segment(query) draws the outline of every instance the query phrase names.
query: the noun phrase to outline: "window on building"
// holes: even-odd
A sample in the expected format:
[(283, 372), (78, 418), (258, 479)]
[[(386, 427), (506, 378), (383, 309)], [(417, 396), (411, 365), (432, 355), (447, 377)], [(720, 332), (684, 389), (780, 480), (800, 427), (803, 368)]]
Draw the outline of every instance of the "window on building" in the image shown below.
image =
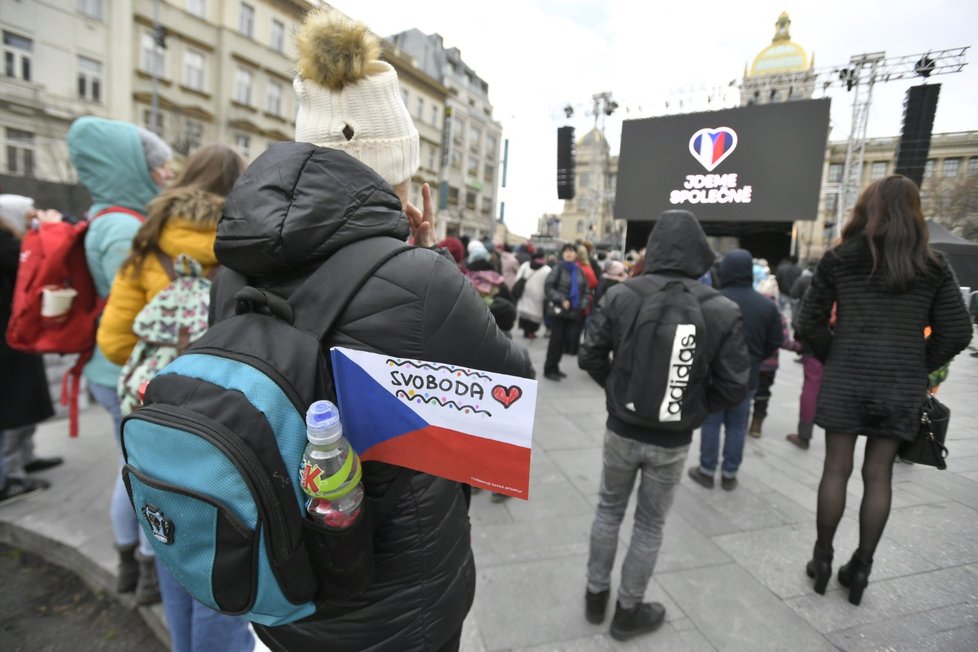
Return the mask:
[(7, 77), (17, 78), (27, 81), (32, 81), (32, 58), (33, 40), (9, 32), (3, 31), (5, 73)]
[(484, 164), (484, 179), (486, 183), (493, 183), (495, 176), (495, 165), (488, 163)]
[(948, 158), (943, 160), (942, 168), (943, 176), (948, 177), (957, 177), (960, 170), (961, 158)]
[(463, 120), (457, 116), (453, 116), (452, 125), (453, 143), (457, 145), (462, 145), (465, 131), (465, 124)]
[(284, 52), (285, 40), (285, 28), (284, 23), (276, 19), (272, 19), (270, 35), (270, 44), (271, 48), (279, 52)]
[(830, 163), (828, 173), (828, 181), (832, 183), (838, 183), (842, 181), (843, 165), (840, 163)]
[(587, 222), (583, 219), (579, 219), (577, 222), (576, 231), (578, 235), (585, 235), (587, 228)]
[(78, 73), (77, 77), (78, 91), (79, 98), (97, 103), (101, 101), (102, 75), (102, 66), (101, 62), (85, 57), (78, 56)]
[(148, 32), (144, 32), (141, 38), (142, 62), (142, 67), (143, 71), (151, 75), (155, 74), (160, 77), (165, 76), (165, 67), (164, 50), (156, 41), (152, 33)]
[(250, 160), (251, 154), (251, 136), (244, 134), (236, 134), (234, 138), (235, 147), (238, 149), (244, 158)]
[(934, 175), (935, 165), (935, 159), (928, 159), (925, 164), (923, 176), (925, 178), (929, 178)]
[(239, 22), (239, 32), (250, 38), (253, 37), (255, 11), (254, 7), (246, 3), (242, 2), (240, 5)]
[(887, 166), (887, 162), (883, 161), (876, 161), (871, 164), (870, 174), (871, 180), (877, 180), (883, 178), (886, 174)]
[(493, 201), (491, 197), (482, 197), (482, 207), (481, 212), (485, 215), (491, 215), (493, 211)]
[(283, 89), (281, 84), (275, 81), (269, 80), (267, 86), (267, 112), (276, 116), (280, 116), (283, 114), (282, 107)]
[(154, 127), (151, 109), (145, 109), (143, 112), (143, 126), (157, 134), (162, 134), (164, 126), (164, 115), (162, 111), (157, 110), (156, 123)]
[(76, 0), (76, 6), (78, 13), (98, 21), (101, 21), (103, 16), (103, 4), (102, 0)]
[(466, 209), (475, 210), (476, 208), (476, 192), (472, 191), (466, 191), (465, 207)]
[(438, 105), (433, 105), (431, 115), (431, 124), (437, 127), (439, 124), (439, 119), (440, 113)]
[(449, 186), (447, 196), (447, 204), (450, 206), (459, 206), (459, 198), (460, 192), (458, 188)]
[(478, 177), (479, 171), (479, 160), (477, 157), (470, 154), (467, 158), (466, 170), (466, 174), (470, 179), (474, 179)]
[(468, 135), (468, 148), (470, 152), (477, 154), (481, 151), (481, 147), (482, 131), (475, 125), (470, 125)]
[(487, 132), (486, 137), (485, 154), (486, 158), (495, 160), (498, 156), (497, 152), (498, 142), (497, 135)]
[(186, 151), (188, 154), (198, 148), (202, 144), (203, 136), (203, 124), (195, 120), (187, 119), (185, 122), (185, 139)]
[(974, 176), (978, 175), (978, 157), (970, 157), (968, 161), (967, 170), (967, 176)]
[(251, 105), (251, 96), (253, 77), (251, 72), (242, 68), (237, 68), (235, 76), (235, 87), (234, 100), (242, 104)]
[(416, 103), (416, 111), (415, 116), (419, 121), (423, 119), (424, 105), (424, 101), (423, 97), (419, 96)]
[(35, 175), (35, 142), (33, 133), (16, 129), (5, 128), (6, 171), (19, 176), (31, 177)]
[(203, 53), (192, 49), (187, 49), (184, 53), (184, 83), (187, 87), (199, 91), (204, 91), (205, 71), (205, 58)]
[(186, 8), (189, 13), (202, 18), (206, 18), (206, 0), (186, 0)]
[(838, 200), (839, 196), (837, 192), (828, 193), (825, 197), (825, 210), (829, 213), (834, 214), (838, 207)]
[(428, 150), (428, 169), (433, 171), (437, 169), (436, 164), (438, 156), (438, 148), (433, 145), (429, 145)]
[(462, 155), (460, 151), (454, 148), (451, 152), (451, 162), (450, 164), (452, 168), (457, 170), (461, 170), (462, 166)]

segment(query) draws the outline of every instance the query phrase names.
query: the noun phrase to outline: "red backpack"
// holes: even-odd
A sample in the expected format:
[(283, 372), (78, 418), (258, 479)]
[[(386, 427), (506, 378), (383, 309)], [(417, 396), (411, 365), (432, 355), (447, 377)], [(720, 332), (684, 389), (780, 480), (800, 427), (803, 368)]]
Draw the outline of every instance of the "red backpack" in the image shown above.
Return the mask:
[[(98, 321), (106, 301), (98, 296), (87, 262), (84, 245), (85, 235), (92, 222), (106, 213), (123, 212), (144, 221), (144, 216), (130, 209), (114, 206), (100, 211), (88, 221), (35, 222), (23, 237), (10, 317), (6, 335), (8, 344), (14, 349), (28, 353), (79, 354), (77, 362), (63, 377), (60, 404), (69, 406), (69, 435), (75, 438), (78, 433), (78, 398), (82, 369), (93, 355)], [(44, 288), (70, 288), (76, 291), (67, 314), (54, 318), (42, 316), (43, 292)]]

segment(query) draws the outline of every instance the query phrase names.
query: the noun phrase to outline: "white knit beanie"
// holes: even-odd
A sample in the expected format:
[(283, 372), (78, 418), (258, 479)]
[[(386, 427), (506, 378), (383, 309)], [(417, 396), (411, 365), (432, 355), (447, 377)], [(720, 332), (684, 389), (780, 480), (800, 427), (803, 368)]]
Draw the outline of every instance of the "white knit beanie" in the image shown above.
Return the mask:
[(19, 234), (24, 232), (27, 225), (25, 218), (28, 212), (34, 208), (34, 199), (24, 196), (13, 194), (0, 194), (0, 219), (16, 232)]
[(364, 25), (353, 23), (325, 11), (310, 12), (297, 34), (299, 72), (293, 83), (299, 102), (295, 141), (343, 150), (373, 169), (393, 186), (411, 178), (420, 165), (419, 135), (401, 95), (395, 70), (385, 62), (379, 61), (380, 49), (378, 40), (369, 33)]

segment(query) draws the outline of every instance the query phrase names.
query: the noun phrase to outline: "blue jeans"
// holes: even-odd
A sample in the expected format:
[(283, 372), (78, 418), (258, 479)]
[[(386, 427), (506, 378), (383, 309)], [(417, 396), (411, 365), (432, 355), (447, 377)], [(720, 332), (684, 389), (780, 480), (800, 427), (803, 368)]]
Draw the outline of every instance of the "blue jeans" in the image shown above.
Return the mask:
[(593, 593), (610, 589), (610, 578), (619, 542), (619, 532), (636, 477), (641, 476), (634, 525), (627, 554), (622, 568), (618, 599), (623, 608), (629, 609), (641, 603), (655, 566), (662, 539), (664, 524), (686, 461), (689, 447), (665, 448), (622, 437), (608, 430), (605, 435), (603, 451), (603, 465), (599, 502), (592, 526), (587, 574), (587, 589)]
[(721, 471), (723, 477), (735, 478), (742, 461), (743, 451), (752, 401), (755, 392), (752, 390), (742, 402), (726, 410), (709, 414), (702, 425), (701, 431), (700, 470), (703, 474), (711, 476), (716, 472), (720, 446), (719, 442), (721, 424), (726, 428), (723, 449), (723, 460)]
[(111, 501), (110, 514), (116, 544), (121, 547), (139, 543), (139, 552), (146, 556), (151, 556), (155, 554), (145, 534), (138, 524), (136, 515), (128, 496), (121, 474), (122, 463), (120, 402), (115, 388), (88, 382), (88, 388), (96, 402), (109, 412), (113, 420), (114, 435), (120, 456), (119, 471), (116, 475)]
[(171, 638), (171, 652), (251, 652), (254, 648), (254, 638), (247, 621), (241, 618), (222, 614), (195, 600), (178, 582), (166, 566), (157, 559), (156, 567), (165, 615)]

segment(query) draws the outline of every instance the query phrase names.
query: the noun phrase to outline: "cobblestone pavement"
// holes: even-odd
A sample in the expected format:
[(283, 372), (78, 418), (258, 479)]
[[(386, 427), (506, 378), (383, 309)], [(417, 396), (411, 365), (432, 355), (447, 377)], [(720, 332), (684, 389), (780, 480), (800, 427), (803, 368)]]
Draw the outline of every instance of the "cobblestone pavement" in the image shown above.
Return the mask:
[[(834, 578), (825, 596), (815, 595), (803, 569), (813, 544), (816, 495), (824, 449), (820, 430), (810, 450), (800, 451), (783, 439), (795, 426), (802, 368), (784, 351), (762, 439), (748, 439), (736, 491), (707, 490), (683, 478), (666, 525), (665, 540), (646, 598), (665, 603), (668, 623), (652, 634), (621, 645), (607, 636), (607, 626), (591, 626), (583, 617), (584, 572), (590, 523), (597, 498), (605, 415), (603, 392), (567, 357), (561, 366), (570, 376), (558, 384), (541, 378), (534, 438), (530, 500), (492, 503), (487, 492), (474, 496), (471, 513), (478, 580), (476, 600), (465, 627), (462, 649), (466, 652), (573, 650), (923, 650), (978, 650), (978, 458), (977, 359), (964, 352), (951, 366), (951, 376), (939, 395), (952, 408), (948, 471), (900, 464), (895, 468), (893, 510), (877, 555), (871, 582), (860, 607), (852, 607)], [(83, 412), (81, 437), (70, 441), (64, 420), (44, 424), (37, 437), (40, 454), (66, 455), (67, 464), (48, 473), (53, 488), (0, 508), (0, 541), (32, 550), (79, 573), (92, 587), (111, 587), (114, 562), (108, 513), (110, 490), (117, 463), (108, 417), (95, 407)], [(855, 549), (861, 484), (857, 472), (850, 483), (847, 512), (835, 542), (841, 559)], [(541, 372), (547, 339), (528, 342), (535, 367)], [(160, 609), (142, 611), (150, 625), (164, 633)], [(630, 535), (632, 507), (620, 534), (622, 552)], [(689, 465), (695, 463), (699, 439), (694, 437)]]

